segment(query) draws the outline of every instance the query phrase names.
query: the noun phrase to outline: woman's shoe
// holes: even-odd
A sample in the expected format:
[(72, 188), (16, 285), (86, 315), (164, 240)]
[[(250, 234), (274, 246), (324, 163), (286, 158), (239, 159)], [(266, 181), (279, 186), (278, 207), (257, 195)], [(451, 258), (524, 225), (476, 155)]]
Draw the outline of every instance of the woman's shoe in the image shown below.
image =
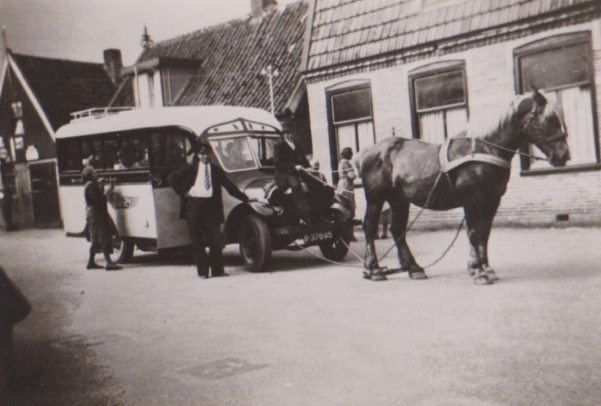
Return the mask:
[(93, 269), (102, 269), (102, 266), (97, 264), (98, 263), (88, 263), (86, 269), (90, 270)]
[(123, 268), (119, 265), (115, 263), (110, 263), (105, 266), (105, 270), (109, 271), (112, 270), (118, 270)]

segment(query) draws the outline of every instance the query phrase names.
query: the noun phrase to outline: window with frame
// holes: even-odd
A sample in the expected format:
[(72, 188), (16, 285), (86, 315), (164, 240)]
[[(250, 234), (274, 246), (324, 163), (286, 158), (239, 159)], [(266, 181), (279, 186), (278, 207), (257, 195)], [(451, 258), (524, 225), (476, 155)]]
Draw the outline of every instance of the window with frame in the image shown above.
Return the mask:
[[(591, 43), (590, 33), (576, 33), (557, 36), (530, 43), (514, 50), (514, 65), (516, 78), (517, 92), (521, 94), (528, 92), (533, 88), (544, 90), (547, 98), (556, 102), (562, 110), (568, 133), (568, 142), (571, 158), (567, 166), (594, 164), (599, 163), (598, 148), (598, 138), (595, 121), (594, 88)], [(522, 166), (523, 170), (552, 168), (548, 162), (532, 160), (522, 157)], [(535, 156), (545, 157), (536, 147), (531, 146), (529, 153)]]
[(465, 129), (468, 119), (467, 84), (465, 70), (465, 63), (461, 61), (448, 61), (428, 65), (412, 71), (409, 76), (411, 101), (414, 125), (414, 137), (431, 143), (441, 143), (447, 138), (453, 137)]
[(332, 132), (330, 136), (330, 143), (332, 150), (333, 167), (337, 167), (337, 163), (340, 159), (340, 153), (344, 148), (349, 147), (355, 153), (375, 143), (375, 138), (372, 101), (371, 88), (369, 83), (363, 82), (360, 84), (341, 88), (337, 87), (328, 91), (329, 108)]

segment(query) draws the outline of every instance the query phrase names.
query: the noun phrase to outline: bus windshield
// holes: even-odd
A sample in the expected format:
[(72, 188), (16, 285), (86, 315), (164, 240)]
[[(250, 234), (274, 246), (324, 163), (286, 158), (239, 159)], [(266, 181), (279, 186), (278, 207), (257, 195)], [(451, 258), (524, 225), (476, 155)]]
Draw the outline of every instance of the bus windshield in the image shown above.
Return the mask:
[(231, 172), (255, 169), (258, 167), (256, 159), (261, 167), (273, 167), (273, 147), (279, 141), (279, 137), (243, 136), (235, 136), (237, 137), (212, 139), (209, 141), (214, 151), (224, 170)]

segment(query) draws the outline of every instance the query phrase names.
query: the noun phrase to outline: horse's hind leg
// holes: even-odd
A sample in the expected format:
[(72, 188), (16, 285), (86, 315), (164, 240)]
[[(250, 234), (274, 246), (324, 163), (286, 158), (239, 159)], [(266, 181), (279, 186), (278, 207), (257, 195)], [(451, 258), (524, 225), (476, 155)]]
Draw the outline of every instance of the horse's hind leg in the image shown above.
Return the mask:
[(365, 273), (365, 277), (374, 281), (386, 280), (386, 278), (379, 266), (374, 242), (377, 231), (380, 214), (383, 205), (383, 201), (378, 201), (376, 202), (368, 200), (363, 226), (366, 241), (365, 266), (368, 272)]
[(428, 279), (423, 268), (417, 264), (406, 241), (407, 225), (408, 223), (410, 204), (403, 200), (391, 200), (388, 201), (391, 208), (391, 218), (390, 231), (394, 239), (397, 249), (399, 261), (403, 270), (408, 271), (411, 279)]

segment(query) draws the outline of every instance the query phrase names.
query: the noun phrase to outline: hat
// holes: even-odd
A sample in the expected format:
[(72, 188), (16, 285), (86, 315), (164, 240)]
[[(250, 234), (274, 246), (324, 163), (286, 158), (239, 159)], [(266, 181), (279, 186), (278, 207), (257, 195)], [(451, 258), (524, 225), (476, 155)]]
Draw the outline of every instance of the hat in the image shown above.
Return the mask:
[(211, 149), (210, 145), (204, 143), (198, 139), (192, 146), (188, 152), (188, 155), (193, 155), (191, 154), (197, 153), (205, 155), (207, 155), (211, 153)]

